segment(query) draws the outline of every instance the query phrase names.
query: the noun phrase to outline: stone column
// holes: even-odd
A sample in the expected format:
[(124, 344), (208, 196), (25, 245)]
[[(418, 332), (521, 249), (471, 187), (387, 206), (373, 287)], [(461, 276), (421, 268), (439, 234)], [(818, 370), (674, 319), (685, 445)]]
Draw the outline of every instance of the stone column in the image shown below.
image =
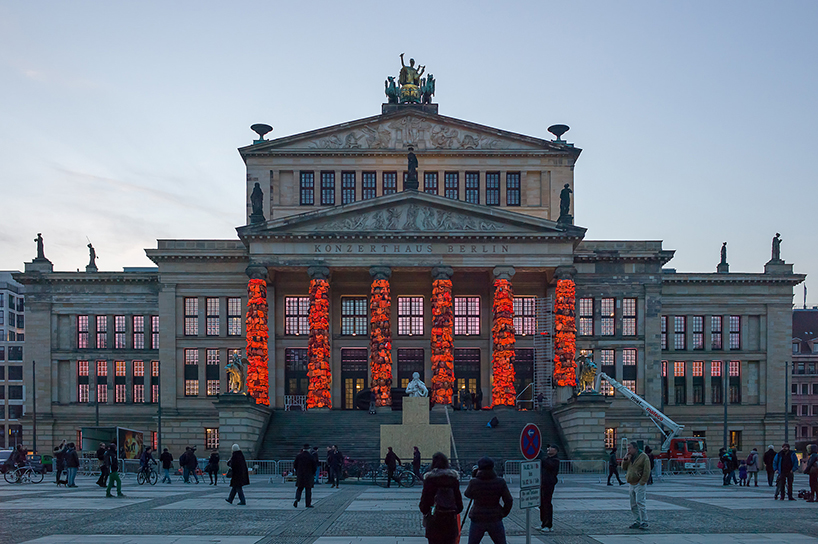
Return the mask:
[(267, 320), (268, 322), (268, 337), (267, 341), (268, 357), (268, 397), (273, 408), (278, 404), (277, 393), (276, 368), (276, 324), (275, 320), (276, 312), (276, 298), (274, 278), (275, 271), (268, 272), (267, 298), (268, 304)]
[(451, 404), (455, 380), (453, 364), (453, 300), (451, 294), (452, 286), (451, 279), (453, 272), (452, 267), (440, 266), (432, 269), (433, 286), (432, 301), (431, 355), (432, 371), (432, 385), (430, 395), (434, 404)]
[(332, 379), (330, 362), (331, 358), (331, 352), (329, 326), (329, 268), (320, 266), (308, 267), (308, 273), (311, 279), (310, 284), (310, 307), (309, 322), (310, 328), (308, 350), (308, 361), (309, 388), (307, 398), (307, 409), (321, 408), (330, 409), (332, 405), (331, 391)]
[(268, 361), (269, 362), (267, 343), (269, 335), (267, 319), (268, 312), (267, 295), (267, 270), (266, 266), (250, 265), (245, 271), (249, 278), (248, 289), (248, 302), (246, 320), (246, 336), (247, 346), (246, 353), (248, 364), (246, 371), (246, 387), (248, 395), (254, 398), (258, 404), (269, 405)]
[(554, 377), (554, 385), (557, 392), (556, 401), (561, 403), (566, 401), (573, 393), (573, 388), (576, 384), (576, 330), (575, 310), (576, 306), (576, 292), (574, 278), (577, 271), (574, 267), (558, 267), (555, 272), (557, 283), (554, 312), (555, 318), (554, 345), (555, 360)]
[(513, 292), (511, 284), (511, 279), (515, 273), (515, 268), (508, 266), (494, 267), (494, 295), (492, 317), (492, 372), (493, 376), (491, 406), (496, 407), (501, 406), (514, 407), (516, 400), (516, 393), (514, 385), (515, 372), (512, 362), (515, 351), (515, 333), (513, 325)]
[(392, 343), (391, 320), (391, 300), (389, 280), (391, 276), (391, 267), (373, 266), (369, 271), (372, 278), (370, 306), (370, 360), (371, 388), (376, 393), (376, 407), (386, 407), (392, 405), (391, 390), (393, 382), (393, 363), (391, 349)]

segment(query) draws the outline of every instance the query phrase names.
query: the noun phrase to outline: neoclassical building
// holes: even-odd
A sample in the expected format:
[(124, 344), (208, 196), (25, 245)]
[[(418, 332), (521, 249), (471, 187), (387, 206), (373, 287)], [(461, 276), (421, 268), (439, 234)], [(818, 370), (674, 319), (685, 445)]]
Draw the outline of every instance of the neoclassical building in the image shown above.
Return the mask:
[[(715, 273), (682, 273), (665, 267), (675, 253), (654, 240), (587, 240), (585, 228), (574, 224), (574, 167), (581, 150), (561, 139), (540, 139), (440, 115), (435, 104), (385, 104), (380, 115), (277, 139), (260, 138), (238, 151), (246, 166), (247, 224), (237, 227), (237, 238), (220, 240), (161, 240), (146, 252), (157, 268), (75, 272), (55, 271), (50, 261), (35, 259), (15, 278), (26, 286), (27, 307), (26, 377), (35, 359), (38, 439), (45, 444), (96, 423), (98, 402), (100, 422), (157, 433), (160, 404), (162, 445), (217, 448), (220, 435), (240, 433), (251, 446), (261, 424), (228, 411), (224, 366), (235, 352), (248, 360), (248, 390), (258, 403), (279, 411), (291, 408), (353, 410), (361, 393), (373, 389), (380, 410), (400, 401), (392, 394), (419, 372), (437, 404), (458, 403), (460, 391), (481, 392), (484, 406), (542, 407), (553, 412), (570, 453), (588, 456), (624, 437), (659, 443), (656, 428), (629, 401), (603, 386), (602, 417), (593, 422), (581, 417), (583, 408), (573, 400), (576, 354), (590, 355), (599, 367), (699, 436), (721, 445), (726, 401), (730, 439), (742, 450), (781, 440), (784, 411), (784, 361), (790, 357), (792, 288), (805, 278), (779, 259), (772, 259), (760, 273), (731, 273), (724, 262)], [(25, 441), (30, 444), (31, 410), (26, 410)]]

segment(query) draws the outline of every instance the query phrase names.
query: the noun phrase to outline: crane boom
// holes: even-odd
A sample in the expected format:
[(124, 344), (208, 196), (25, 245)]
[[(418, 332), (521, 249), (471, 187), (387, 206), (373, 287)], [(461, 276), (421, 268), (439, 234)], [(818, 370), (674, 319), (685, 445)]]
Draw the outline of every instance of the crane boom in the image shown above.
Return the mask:
[[(684, 426), (676, 423), (667, 416), (655, 408), (645, 400), (617, 381), (604, 373), (599, 373), (595, 386), (596, 390), (599, 390), (599, 385), (603, 378), (617, 391), (641, 408), (660, 430), (665, 438), (661, 448), (662, 453), (668, 451), (672, 440), (680, 434)], [(665, 431), (662, 426), (667, 427), (671, 431)]]

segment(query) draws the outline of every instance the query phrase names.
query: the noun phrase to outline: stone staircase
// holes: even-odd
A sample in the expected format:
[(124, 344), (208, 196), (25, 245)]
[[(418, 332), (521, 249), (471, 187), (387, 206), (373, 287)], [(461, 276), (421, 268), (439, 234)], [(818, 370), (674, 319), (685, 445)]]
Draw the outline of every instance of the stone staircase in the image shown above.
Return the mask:
[[(314, 411), (302, 412), (276, 410), (271, 418), (258, 455), (259, 459), (289, 460), (295, 457), (305, 442), (319, 447), (319, 455), (323, 459), (328, 445), (336, 444), (343, 453), (353, 459), (377, 459), (380, 455), (380, 424), (401, 424), (402, 411), (388, 411), (373, 415), (361, 410), (336, 410), (321, 412)], [(543, 444), (558, 444), (563, 452), (557, 429), (549, 412), (543, 412), (503, 410), (499, 411), (449, 411), (458, 456), (462, 464), (470, 466), (485, 454), (501, 464), (504, 460), (518, 460), (522, 458), (519, 445), (520, 432), (526, 423), (536, 423), (543, 434)], [(446, 415), (441, 411), (431, 411), (430, 424), (441, 424), (446, 422)], [(487, 422), (496, 414), (500, 424), (494, 429), (487, 427)], [(435, 452), (422, 452), (424, 459), (429, 458)]]

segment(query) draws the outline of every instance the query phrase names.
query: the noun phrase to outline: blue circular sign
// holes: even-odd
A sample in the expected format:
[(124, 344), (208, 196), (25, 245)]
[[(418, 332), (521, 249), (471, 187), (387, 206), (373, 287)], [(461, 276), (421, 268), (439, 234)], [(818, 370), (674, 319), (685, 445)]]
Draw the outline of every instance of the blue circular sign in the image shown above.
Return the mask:
[(521, 451), (524, 458), (528, 460), (533, 460), (539, 455), (542, 445), (542, 437), (539, 428), (534, 424), (530, 423), (525, 426), (521, 434), (520, 441)]

